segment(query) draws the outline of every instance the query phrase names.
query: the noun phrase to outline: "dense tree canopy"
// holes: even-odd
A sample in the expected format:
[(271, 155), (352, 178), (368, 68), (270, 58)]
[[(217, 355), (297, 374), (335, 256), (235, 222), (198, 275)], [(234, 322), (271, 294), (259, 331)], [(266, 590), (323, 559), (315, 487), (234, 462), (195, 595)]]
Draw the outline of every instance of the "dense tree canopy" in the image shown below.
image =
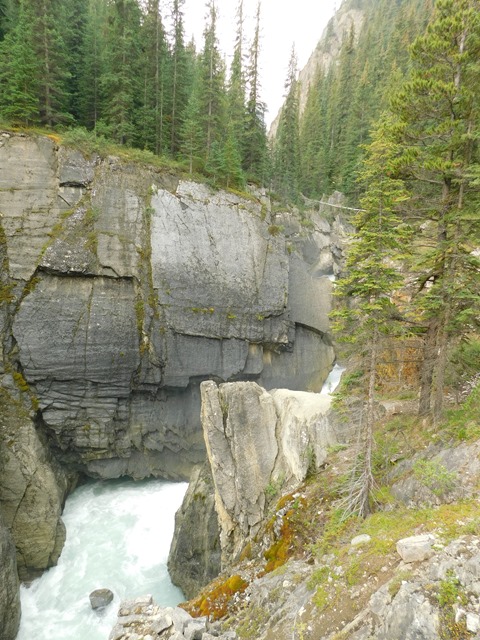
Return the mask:
[[(356, 178), (363, 152), (363, 145), (369, 142), (369, 133), (375, 121), (387, 106), (391, 95), (409, 66), (408, 48), (417, 35), (422, 32), (432, 14), (433, 0), (361, 0), (346, 0), (342, 5), (342, 12), (362, 8), (365, 16), (356, 30), (353, 22), (344, 34), (337, 64), (319, 68), (316, 76), (311, 83), (305, 108), (300, 117), (300, 191), (307, 197), (318, 198), (335, 190), (342, 191), (353, 204), (361, 194)], [(339, 35), (334, 29), (332, 20), (325, 36), (324, 48), (327, 52)]]
[(138, 147), (185, 162), (190, 171), (203, 171), (212, 177), (217, 184), (241, 186), (246, 179), (261, 182), (265, 180), (266, 140), (263, 103), (260, 96), (259, 69), (260, 41), (259, 6), (251, 47), (246, 44), (242, 0), (238, 4), (238, 27), (231, 68), (228, 74), (218, 43), (217, 27), (218, 9), (215, 0), (208, 1), (202, 49), (197, 53), (193, 44), (185, 43), (184, 24), (184, 0), (89, 0), (0, 0), (0, 117), (7, 122), (20, 125), (81, 126), (121, 144)]
[[(365, 404), (359, 439), (360, 445), (346, 506), (354, 513), (367, 514), (372, 486), (371, 466), (373, 407), (379, 385), (381, 360), (394, 342), (404, 341), (405, 333), (416, 339), (419, 376), (419, 415), (437, 424), (441, 417), (445, 398), (445, 381), (449, 360), (461, 341), (477, 335), (480, 327), (480, 262), (478, 251), (480, 244), (480, 154), (478, 145), (480, 127), (480, 0), (438, 0), (431, 21), (424, 33), (411, 46), (409, 74), (391, 97), (389, 108), (374, 131), (372, 142), (367, 146), (359, 174), (364, 191), (360, 202), (362, 209), (353, 220), (357, 231), (349, 251), (345, 273), (337, 285), (337, 293), (351, 302), (336, 312), (338, 328), (356, 348), (355, 353), (360, 382), (357, 389)], [(385, 347), (386, 336), (391, 344)]]

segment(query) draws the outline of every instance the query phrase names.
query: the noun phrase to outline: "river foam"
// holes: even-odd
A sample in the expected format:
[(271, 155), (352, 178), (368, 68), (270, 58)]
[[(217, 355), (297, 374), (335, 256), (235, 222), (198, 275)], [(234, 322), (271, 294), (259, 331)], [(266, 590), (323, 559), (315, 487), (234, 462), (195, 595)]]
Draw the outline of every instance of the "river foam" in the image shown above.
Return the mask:
[[(137, 483), (129, 480), (93, 483), (80, 487), (68, 498), (63, 516), (67, 531), (67, 540), (57, 566), (50, 569), (28, 588), (21, 587), (22, 619), (18, 640), (106, 640), (115, 622), (120, 600), (151, 593), (158, 604), (166, 606), (177, 605), (183, 598), (182, 592), (171, 584), (166, 564), (174, 529), (174, 514), (181, 504), (187, 487), (187, 483), (170, 483), (154, 480)], [(115, 595), (114, 601), (101, 614), (91, 610), (89, 599), (90, 591), (104, 587), (111, 589)]]

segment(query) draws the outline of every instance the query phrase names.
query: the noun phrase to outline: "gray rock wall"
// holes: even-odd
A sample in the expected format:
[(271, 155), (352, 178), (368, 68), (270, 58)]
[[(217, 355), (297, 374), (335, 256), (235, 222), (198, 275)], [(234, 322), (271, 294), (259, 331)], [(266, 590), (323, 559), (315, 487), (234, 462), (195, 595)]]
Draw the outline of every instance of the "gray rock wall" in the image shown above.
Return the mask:
[(61, 514), (66, 494), (74, 478), (68, 478), (59, 466), (51, 457), (48, 448), (39, 437), (31, 417), (19, 401), (0, 389), (0, 513), (5, 524), (9, 529), (16, 547), (18, 572), (21, 579), (26, 580), (36, 576), (58, 561), (65, 539), (65, 528), (61, 519)]
[(201, 587), (209, 583), (221, 572), (221, 553), (219, 537), (219, 527), (217, 513), (215, 509), (215, 497), (211, 472), (209, 464), (205, 464), (195, 468), (192, 473), (188, 489), (181, 507), (175, 516), (175, 531), (170, 550), (168, 564), (169, 571), (172, 581), (176, 584), (181, 585), (182, 590), (187, 599), (194, 597)]
[(14, 640), (17, 634), (20, 621), (21, 610), (20, 606), (19, 589), (19, 581), (17, 571), (14, 545), (11, 538), (10, 533), (4, 522), (0, 512), (0, 631), (2, 640)]
[(3, 359), (23, 375), (38, 405), (38, 421), (53, 447), (58, 460), (94, 477), (108, 478), (121, 476), (187, 478), (193, 465), (205, 458), (201, 434), (199, 385), (202, 380), (256, 380), (266, 388), (283, 387), (318, 391), (335, 358), (328, 334), (331, 283), (325, 274), (333, 270), (339, 249), (331, 244), (335, 233), (328, 223), (317, 223), (314, 232), (306, 232), (291, 213), (282, 213), (286, 233), (277, 233), (278, 214), (271, 214), (269, 201), (259, 193), (245, 199), (232, 193), (220, 192), (148, 168), (125, 164), (114, 158), (85, 158), (77, 151), (59, 147), (50, 139), (3, 133), (0, 137), (0, 255), (4, 265), (1, 288), (5, 293), (0, 317)]
[(202, 423), (209, 465), (212, 473), (222, 552), (222, 568), (229, 566), (238, 557), (248, 540), (255, 537), (265, 517), (269, 486), (298, 486), (306, 477), (309, 471), (319, 467), (325, 462), (328, 446), (337, 441), (329, 422), (328, 415), (332, 396), (281, 389), (268, 392), (254, 382), (225, 383), (217, 386), (212, 380), (201, 383), (202, 403)]

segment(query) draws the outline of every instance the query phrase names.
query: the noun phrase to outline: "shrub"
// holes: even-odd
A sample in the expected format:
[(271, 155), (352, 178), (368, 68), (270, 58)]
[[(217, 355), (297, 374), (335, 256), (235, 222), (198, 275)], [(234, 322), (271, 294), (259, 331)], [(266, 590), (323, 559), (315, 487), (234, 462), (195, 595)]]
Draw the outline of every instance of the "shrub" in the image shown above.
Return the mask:
[(440, 463), (434, 460), (417, 460), (413, 467), (414, 476), (418, 481), (429, 489), (436, 497), (441, 497), (453, 490), (457, 484), (457, 477), (455, 473), (448, 471), (446, 467)]

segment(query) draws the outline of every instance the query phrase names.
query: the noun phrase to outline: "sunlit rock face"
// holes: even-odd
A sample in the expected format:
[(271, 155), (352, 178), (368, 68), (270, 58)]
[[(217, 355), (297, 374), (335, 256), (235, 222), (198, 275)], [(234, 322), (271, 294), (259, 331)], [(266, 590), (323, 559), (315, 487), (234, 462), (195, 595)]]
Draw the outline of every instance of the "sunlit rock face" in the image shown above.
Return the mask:
[(328, 446), (336, 442), (336, 436), (329, 423), (328, 414), (332, 397), (313, 393), (299, 392), (281, 389), (268, 392), (254, 382), (240, 382), (217, 385), (212, 380), (201, 384), (202, 402), (202, 423), (208, 459), (213, 479), (216, 512), (218, 516), (223, 566), (227, 566), (238, 557), (248, 540), (256, 536), (265, 518), (269, 485), (296, 487), (305, 479), (309, 471), (322, 465), (326, 459)]
[(327, 272), (336, 270), (340, 251), (336, 225), (317, 219), (308, 230), (288, 211), (273, 213), (267, 198), (261, 193), (243, 197), (179, 179), (166, 172), (120, 162), (118, 158), (83, 157), (78, 151), (58, 147), (53, 140), (4, 133), (0, 140), (0, 237), (5, 256), (8, 315), (2, 316), (3, 350), (21, 371), (38, 403), (37, 425), (45, 432), (58, 460), (94, 477), (109, 478), (121, 476), (187, 478), (193, 465), (204, 459), (205, 451), (200, 424), (200, 382), (209, 378), (217, 381), (254, 380), (266, 388), (285, 387), (298, 390), (319, 390), (335, 358), (328, 333), (331, 285)]
[(228, 570), (239, 558), (247, 547), (260, 537), (271, 504), (269, 497), (281, 488), (294, 491), (311, 472), (315, 471), (325, 463), (328, 448), (338, 440), (331, 418), (332, 395), (279, 389), (268, 392), (254, 382), (234, 382), (217, 385), (214, 381), (204, 381), (201, 385), (202, 406), (201, 417), (207, 452), (207, 461), (204, 467), (193, 474), (181, 510), (177, 513), (175, 533), (169, 556), (169, 568), (173, 580), (190, 598), (222, 570)]

